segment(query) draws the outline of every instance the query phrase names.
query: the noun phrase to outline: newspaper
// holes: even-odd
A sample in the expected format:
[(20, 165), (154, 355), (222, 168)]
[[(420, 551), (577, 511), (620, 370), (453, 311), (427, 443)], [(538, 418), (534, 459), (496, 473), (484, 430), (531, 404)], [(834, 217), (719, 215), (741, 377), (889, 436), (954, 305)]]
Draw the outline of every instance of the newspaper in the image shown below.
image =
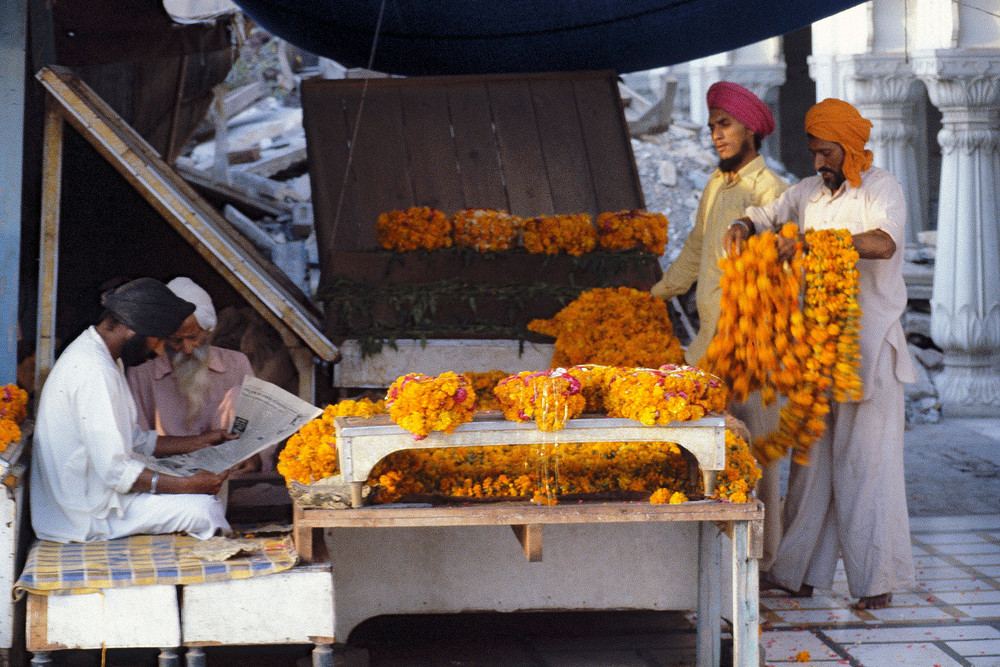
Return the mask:
[(178, 476), (189, 476), (200, 470), (205, 470), (218, 474), (292, 435), (305, 424), (321, 414), (322, 410), (273, 384), (248, 375), (244, 380), (235, 405), (234, 416), (229, 432), (241, 434), (239, 438), (187, 454), (159, 458), (155, 457), (140, 457), (151, 470)]

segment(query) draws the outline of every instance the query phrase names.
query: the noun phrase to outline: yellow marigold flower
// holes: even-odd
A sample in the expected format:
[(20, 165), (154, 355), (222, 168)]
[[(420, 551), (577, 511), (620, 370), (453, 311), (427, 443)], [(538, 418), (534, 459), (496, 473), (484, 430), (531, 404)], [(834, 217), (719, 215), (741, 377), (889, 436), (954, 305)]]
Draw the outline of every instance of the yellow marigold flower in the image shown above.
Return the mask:
[(581, 392), (582, 384), (578, 379), (564, 369), (557, 368), (537, 372), (525, 371), (503, 379), (495, 386), (494, 393), (508, 421), (524, 422), (534, 418), (540, 431), (552, 431), (562, 429), (567, 420), (577, 417), (582, 413), (586, 404), (586, 400)]
[(462, 209), (451, 216), (454, 243), (458, 247), (472, 248), (480, 252), (508, 250), (515, 245), (521, 224), (521, 218), (502, 211), (483, 209)]
[(688, 497), (682, 492), (678, 491), (672, 494), (669, 499), (669, 504), (680, 504), (688, 501)]
[(399, 377), (389, 388), (386, 398), (390, 418), (401, 427), (414, 433), (416, 439), (422, 439), (435, 430), (451, 433), (459, 424), (471, 421), (475, 408), (476, 396), (471, 384), (465, 376), (450, 371), (437, 376), (426, 376), (415, 372)]
[(626, 287), (612, 288), (597, 288), (585, 292), (549, 320), (532, 320), (528, 325), (529, 330), (556, 338), (552, 365), (562, 367), (590, 364), (627, 367), (654, 367), (683, 361), (683, 349), (674, 334), (665, 303), (645, 292)]
[(556, 254), (563, 252), (576, 256), (592, 251), (597, 244), (597, 231), (591, 221), (591, 216), (587, 214), (577, 214), (575, 215), (559, 215), (538, 217), (524, 220), (522, 224), (522, 239), (525, 249), (531, 254)]
[(442, 212), (428, 207), (412, 207), (406, 210), (396, 210), (380, 214), (376, 226), (377, 240), (383, 248), (402, 252), (418, 250), (433, 250), (452, 246), (451, 230), (453, 225)]
[(600, 246), (610, 250), (624, 250), (638, 248), (660, 255), (664, 253), (667, 240), (668, 221), (665, 215), (636, 209), (614, 212), (600, 213), (596, 222)]
[(795, 658), (796, 662), (811, 662), (811, 657), (810, 652), (804, 650), (797, 653)]

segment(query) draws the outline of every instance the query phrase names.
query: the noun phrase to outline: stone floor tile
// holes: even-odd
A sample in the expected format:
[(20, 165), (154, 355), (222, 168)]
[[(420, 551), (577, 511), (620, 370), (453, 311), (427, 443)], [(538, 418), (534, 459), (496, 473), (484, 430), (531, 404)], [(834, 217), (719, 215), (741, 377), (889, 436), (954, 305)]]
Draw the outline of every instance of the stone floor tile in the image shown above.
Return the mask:
[[(916, 570), (916, 577), (917, 581), (926, 581), (940, 579), (951, 579), (974, 578), (974, 575), (959, 567), (948, 565), (950, 566), (918, 568)], [(981, 566), (976, 569), (981, 572), (983, 571)]]
[(928, 533), (978, 532), (1000, 530), (1000, 514), (991, 514), (987, 515), (946, 516), (930, 517), (910, 517), (910, 526), (911, 534)]
[(987, 542), (983, 538), (976, 534), (968, 532), (950, 532), (946, 533), (935, 533), (913, 534), (912, 537), (915, 542), (936, 546), (940, 545), (982, 543)]
[(886, 667), (890, 666), (913, 667), (928, 667), (935, 665), (942, 667), (958, 667), (962, 664), (957, 662), (941, 649), (929, 644), (873, 644), (850, 645), (844, 647), (852, 658), (856, 660), (865, 667)]
[(918, 581), (918, 587), (930, 593), (947, 592), (953, 591), (998, 590), (988, 582), (971, 578), (965, 578), (961, 579), (954, 579)]
[(915, 568), (920, 569), (937, 568), (955, 566), (950, 560), (943, 556), (931, 555), (914, 557), (914, 564)]
[(959, 556), (960, 557), (969, 554), (1000, 554), (1000, 544), (982, 541), (957, 544), (946, 544), (936, 545), (932, 548), (938, 552)]
[(962, 612), (975, 619), (1000, 618), (1000, 604), (972, 604), (970, 605), (953, 605), (954, 608)]
[(949, 647), (961, 655), (966, 657), (973, 656), (992, 656), (1000, 658), (1000, 642), (994, 639), (992, 640), (980, 640), (952, 641), (946, 642)]
[(850, 610), (842, 608), (815, 610), (784, 610), (777, 613), (785, 623), (795, 626), (800, 626), (814, 624), (829, 624), (847, 622), (859, 622), (860, 618)]
[(973, 554), (953, 555), (957, 560), (964, 564), (972, 566), (1000, 566), (1000, 554), (994, 553), (971, 553)]
[(1000, 564), (996, 564), (994, 565), (979, 565), (975, 566), (975, 570), (985, 576), (1000, 580)]
[(868, 613), (881, 621), (942, 621), (954, 618), (953, 615), (937, 607), (932, 606), (916, 607), (900, 607), (894, 606), (886, 609), (874, 610), (868, 610)]
[(786, 662), (794, 662), (796, 655), (802, 651), (809, 651), (811, 661), (832, 660), (839, 660), (840, 656), (815, 635), (807, 630), (766, 631), (761, 637), (761, 644), (764, 649), (767, 663)]
[(972, 667), (1000, 667), (1000, 658), (990, 657), (984, 657), (980, 658), (974, 657), (967, 658), (967, 659)]
[(973, 604), (1000, 603), (1000, 590), (970, 590), (965, 591), (955, 591), (951, 592), (943, 591), (934, 593), (935, 597), (950, 604)]
[(841, 608), (849, 603), (849, 598), (842, 596), (815, 594), (811, 597), (805, 598), (795, 598), (788, 596), (764, 597), (760, 598), (761, 605), (773, 610), (808, 609), (822, 609)]
[(950, 625), (930, 625), (902, 627), (888, 626), (861, 628), (827, 629), (822, 632), (838, 644), (907, 642), (927, 642), (947, 640), (985, 640), (996, 641), (1000, 640), (1000, 630), (989, 625), (948, 624)]

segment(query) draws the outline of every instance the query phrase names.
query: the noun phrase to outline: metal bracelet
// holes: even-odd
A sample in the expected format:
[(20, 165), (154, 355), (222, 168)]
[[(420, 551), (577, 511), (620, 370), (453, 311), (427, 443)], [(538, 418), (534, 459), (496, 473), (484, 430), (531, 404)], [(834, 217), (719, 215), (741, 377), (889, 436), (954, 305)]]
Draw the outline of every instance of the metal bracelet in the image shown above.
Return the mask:
[(159, 478), (159, 472), (154, 472), (151, 479), (150, 486), (150, 494), (157, 494), (157, 486)]
[(741, 225), (746, 229), (748, 233), (750, 232), (750, 228), (748, 224), (742, 220), (736, 220), (731, 223), (730, 223), (729, 227), (732, 227), (736, 225)]

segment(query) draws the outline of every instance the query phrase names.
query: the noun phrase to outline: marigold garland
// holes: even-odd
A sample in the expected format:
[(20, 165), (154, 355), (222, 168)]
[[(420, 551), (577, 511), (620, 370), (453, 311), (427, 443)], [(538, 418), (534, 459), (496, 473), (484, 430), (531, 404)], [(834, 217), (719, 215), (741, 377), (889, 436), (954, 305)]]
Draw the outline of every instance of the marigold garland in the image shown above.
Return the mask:
[(683, 362), (683, 350), (678, 339), (674, 335), (665, 302), (645, 292), (626, 287), (598, 288), (586, 291), (548, 320), (534, 319), (526, 327), (532, 331), (556, 338), (552, 365), (564, 367), (588, 364), (630, 367), (657, 367), (663, 364)]
[(725, 434), (726, 448), (726, 468), (717, 474), (713, 497), (739, 503), (748, 502), (753, 491), (762, 474), (761, 470), (744, 439), (727, 429)]
[(412, 207), (405, 210), (396, 210), (384, 213), (379, 216), (376, 226), (377, 240), (383, 248), (402, 252), (420, 250), (433, 250), (452, 246), (451, 234), (452, 224), (442, 212), (428, 207)]
[(658, 369), (632, 369), (609, 376), (605, 389), (604, 401), (608, 416), (634, 419), (646, 425), (664, 425), (677, 421), (690, 421), (700, 419), (709, 413), (721, 412), (725, 408), (726, 390), (720, 380), (695, 367), (666, 365)]
[(526, 371), (507, 377), (497, 383), (494, 392), (506, 419), (510, 421), (525, 422), (533, 418), (541, 431), (554, 431), (563, 428), (566, 421), (580, 415), (585, 408), (586, 400), (581, 392), (582, 383), (565, 369), (556, 368), (536, 372)]
[(597, 246), (597, 231), (589, 214), (561, 215), (545, 216), (527, 219), (522, 222), (522, 242), (527, 252), (535, 254), (556, 254), (563, 252), (576, 256), (589, 252)]
[(632, 209), (613, 212), (600, 213), (596, 222), (599, 243), (601, 247), (611, 250), (622, 250), (638, 248), (660, 255), (664, 253), (667, 241), (668, 218), (660, 213), (653, 213), (639, 209)]
[(277, 470), (288, 480), (295, 480), (303, 484), (309, 484), (337, 473), (338, 463), (334, 422), (334, 418), (340, 416), (356, 416), (368, 418), (386, 412), (385, 401), (381, 400), (374, 402), (368, 399), (352, 400), (348, 399), (327, 406), (319, 417), (307, 423), (290, 437), (278, 457)]
[(22, 435), (19, 425), (27, 416), (26, 407), (28, 398), (27, 392), (14, 384), (7, 384), (0, 388), (0, 452), (6, 451), (9, 445), (20, 440)]
[(516, 245), (522, 219), (503, 211), (486, 209), (462, 209), (451, 216), (452, 232), (455, 246), (475, 249), (480, 252), (508, 250)]
[(500, 404), (494, 393), (494, 389), (498, 383), (510, 374), (502, 370), (493, 369), (485, 372), (463, 372), (472, 385), (476, 398), (475, 411), (500, 410)]
[[(824, 431), (831, 390), (835, 400), (858, 400), (862, 394), (858, 370), (860, 360), (857, 255), (847, 230), (813, 230), (805, 233), (806, 253), (798, 242), (791, 264), (778, 265), (776, 235), (770, 231), (749, 238), (741, 255), (720, 260), (722, 297), (718, 330), (702, 363), (714, 373), (725, 380), (732, 390), (731, 400), (744, 401), (749, 393), (759, 389), (765, 405), (773, 401), (778, 393), (789, 397), (782, 410), (778, 430), (754, 441), (754, 455), (765, 464), (778, 459), (794, 448), (796, 461), (805, 462), (811, 446)], [(787, 238), (798, 238), (798, 226), (788, 222), (779, 233)]]
[(389, 415), (396, 424), (414, 434), (414, 439), (422, 439), (435, 430), (450, 433), (460, 424), (471, 421), (475, 408), (476, 396), (471, 384), (465, 376), (448, 371), (438, 376), (428, 376), (418, 373), (411, 373), (397, 378), (387, 392), (386, 401)]
[(618, 373), (630, 370), (623, 367), (618, 367), (595, 365), (588, 364), (570, 367), (567, 372), (581, 382), (581, 392), (585, 399), (586, 403), (584, 410), (590, 413), (605, 413), (605, 388), (610, 377)]

